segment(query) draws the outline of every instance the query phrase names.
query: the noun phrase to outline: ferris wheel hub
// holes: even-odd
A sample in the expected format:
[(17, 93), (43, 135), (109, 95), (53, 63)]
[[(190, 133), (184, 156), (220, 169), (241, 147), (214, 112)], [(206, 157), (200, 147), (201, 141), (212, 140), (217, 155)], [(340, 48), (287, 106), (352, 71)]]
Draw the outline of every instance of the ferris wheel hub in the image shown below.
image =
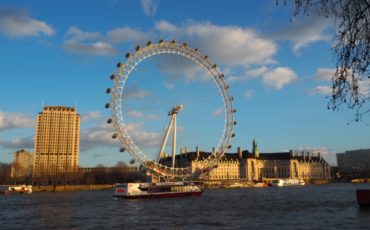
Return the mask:
[(171, 109), (168, 114), (169, 116), (174, 114), (178, 114), (179, 111), (183, 110), (184, 106), (181, 104), (180, 104), (176, 106)]

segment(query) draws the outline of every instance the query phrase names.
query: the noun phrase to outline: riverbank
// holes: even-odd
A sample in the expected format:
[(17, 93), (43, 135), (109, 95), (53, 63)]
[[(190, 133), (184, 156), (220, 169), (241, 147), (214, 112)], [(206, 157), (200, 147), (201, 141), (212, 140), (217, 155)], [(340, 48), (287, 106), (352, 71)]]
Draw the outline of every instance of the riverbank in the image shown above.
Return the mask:
[(91, 184), (89, 185), (57, 185), (55, 186), (51, 185), (47, 185), (33, 186), (33, 192), (55, 192), (74, 191), (83, 191), (102, 190), (108, 190), (113, 189), (115, 188), (115, 184)]

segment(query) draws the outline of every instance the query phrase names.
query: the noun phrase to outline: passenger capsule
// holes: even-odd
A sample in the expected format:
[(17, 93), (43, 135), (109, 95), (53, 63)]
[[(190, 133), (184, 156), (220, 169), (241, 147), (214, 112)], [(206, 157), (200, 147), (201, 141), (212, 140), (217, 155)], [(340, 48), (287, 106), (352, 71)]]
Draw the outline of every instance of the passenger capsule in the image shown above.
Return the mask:
[(111, 89), (109, 88), (107, 88), (106, 91), (107, 94), (111, 93)]
[(232, 132), (231, 137), (235, 137), (235, 133), (233, 133)]
[(126, 58), (129, 58), (130, 57), (130, 53), (128, 51), (125, 55)]
[(120, 152), (124, 152), (126, 149), (123, 147), (122, 146), (119, 150)]
[(234, 100), (233, 96), (230, 96), (229, 99), (229, 101), (233, 101)]
[(220, 76), (220, 78), (224, 78), (224, 74), (220, 74), (219, 78)]
[(112, 136), (113, 139), (117, 138), (117, 136), (118, 136), (115, 132)]
[(229, 85), (225, 85), (225, 88), (226, 90), (230, 88), (230, 86)]
[(176, 43), (176, 40), (172, 40), (171, 42), (172, 44)]
[(112, 119), (110, 118), (108, 118), (107, 121), (108, 124), (112, 123)]
[(137, 45), (135, 48), (136, 51), (140, 50), (140, 45)]
[(134, 158), (133, 160), (132, 158), (129, 163), (132, 164), (136, 163), (135, 162)]
[(199, 51), (198, 48), (193, 49), (198, 52)]
[(189, 45), (187, 43), (183, 43), (183, 46), (187, 47)]
[(228, 144), (227, 149), (229, 149), (233, 146), (229, 145)]
[(208, 55), (206, 55), (205, 54), (204, 59), (208, 59)]
[(147, 46), (149, 46), (153, 43), (150, 41), (149, 41), (147, 42)]
[(236, 109), (235, 108), (231, 110), (232, 113), (236, 113)]
[(212, 67), (214, 70), (217, 66), (217, 64), (213, 64)]
[(121, 67), (121, 63), (119, 63), (121, 62), (117, 63), (117, 68), (120, 68)]
[(233, 125), (236, 125), (238, 123), (235, 121), (234, 120)]
[(114, 80), (115, 79), (115, 75), (113, 73), (110, 77), (111, 80)]
[(165, 40), (161, 39), (159, 40), (159, 44), (163, 43), (164, 41)]
[(106, 103), (105, 106), (105, 108), (110, 108), (110, 103)]

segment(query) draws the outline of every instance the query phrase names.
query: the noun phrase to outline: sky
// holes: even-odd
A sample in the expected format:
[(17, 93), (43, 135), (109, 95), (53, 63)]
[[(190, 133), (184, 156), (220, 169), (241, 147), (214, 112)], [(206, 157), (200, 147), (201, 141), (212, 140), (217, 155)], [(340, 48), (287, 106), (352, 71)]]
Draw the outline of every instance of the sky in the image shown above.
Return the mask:
[[(178, 43), (187, 43), (189, 47), (196, 48), (216, 64), (230, 86), (235, 102), (237, 124), (234, 130), (236, 137), (231, 140), (231, 151), (236, 151), (237, 147), (251, 151), (253, 138), (257, 141), (260, 152), (277, 152), (290, 150), (320, 152), (331, 165), (336, 165), (335, 154), (349, 150), (369, 148), (369, 121), (353, 122), (353, 111), (343, 108), (335, 112), (327, 110), (327, 97), (330, 93), (331, 76), (336, 68), (331, 50), (335, 34), (335, 25), (333, 19), (316, 16), (291, 18), (292, 9), (288, 6), (276, 5), (274, 1), (210, 1), (130, 0), (61, 1), (52, 2), (40, 0), (2, 0), (0, 7), (0, 162), (11, 163), (13, 151), (21, 149), (33, 150), (36, 115), (41, 112), (43, 106), (53, 105), (74, 106), (81, 116), (80, 166), (87, 167), (98, 165), (113, 166), (119, 161), (129, 162), (131, 158), (127, 152), (119, 153), (120, 143), (110, 137), (115, 129), (104, 121), (110, 117), (110, 111), (103, 106), (112, 99), (104, 91), (114, 86), (109, 76), (116, 71), (116, 63), (125, 61), (125, 52), (134, 52), (136, 45), (145, 46), (147, 41), (157, 42), (161, 39), (168, 41), (175, 39)], [(140, 149), (152, 158), (156, 156), (169, 118), (167, 114), (170, 109), (179, 104), (184, 104), (184, 110), (178, 114), (177, 126), (178, 132), (177, 139), (178, 147), (187, 147), (191, 152), (197, 146), (206, 151), (217, 145), (223, 130), (222, 99), (214, 82), (196, 63), (175, 55), (157, 55), (147, 59), (138, 65), (128, 79), (125, 88), (123, 103), (124, 120), (130, 135)], [(370, 94), (369, 80), (360, 83), (363, 94)], [(165, 152), (172, 151), (168, 145)]]

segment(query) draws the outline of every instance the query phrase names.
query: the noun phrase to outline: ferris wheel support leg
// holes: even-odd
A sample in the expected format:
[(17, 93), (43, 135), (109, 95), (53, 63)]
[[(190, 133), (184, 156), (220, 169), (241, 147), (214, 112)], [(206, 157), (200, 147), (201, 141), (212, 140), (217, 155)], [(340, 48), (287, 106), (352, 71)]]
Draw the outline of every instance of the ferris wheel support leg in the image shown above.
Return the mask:
[(172, 154), (172, 168), (175, 168), (175, 164), (176, 152), (176, 131), (177, 133), (176, 126), (176, 114), (173, 114), (174, 127), (173, 128), (173, 139)]
[(164, 137), (162, 141), (160, 150), (157, 157), (157, 162), (159, 162), (161, 158), (161, 156), (164, 150), (164, 148), (166, 144), (170, 130), (172, 126), (173, 118), (173, 114), (170, 120), (170, 122), (168, 126)]

